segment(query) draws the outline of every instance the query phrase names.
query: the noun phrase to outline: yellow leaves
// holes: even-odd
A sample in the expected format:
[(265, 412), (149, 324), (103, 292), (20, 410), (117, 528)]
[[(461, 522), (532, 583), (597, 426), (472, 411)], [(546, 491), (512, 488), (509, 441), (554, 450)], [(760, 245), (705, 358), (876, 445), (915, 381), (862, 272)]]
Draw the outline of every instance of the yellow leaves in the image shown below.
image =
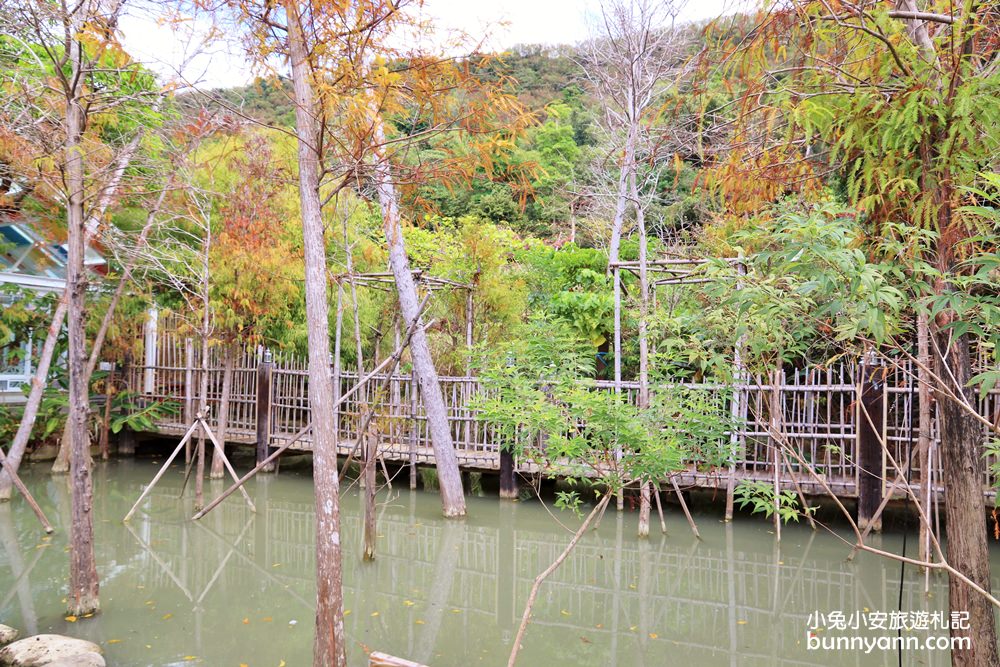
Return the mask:
[(737, 623), (739, 625), (746, 625), (748, 621), (744, 620), (738, 620)]
[(250, 624), (250, 621), (248, 617), (244, 617), (241, 624), (248, 625)]
[(412, 601), (408, 599), (407, 599), (403, 601), (403, 605), (408, 607), (412, 607), (416, 604)]
[(66, 616), (64, 620), (70, 623), (74, 623), (78, 620), (77, 616), (73, 615), (70, 615)]
[(120, 639), (111, 639), (107, 641), (107, 644), (115, 644), (120, 643), (123, 641)]
[(564, 616), (568, 617), (572, 614), (568, 611), (564, 609), (561, 609), (560, 612), (561, 615)]
[(161, 620), (168, 620), (172, 618), (174, 614), (170, 613), (165, 613), (161, 618)]
[(425, 623), (424, 621), (420, 619), (416, 619), (415, 622), (415, 624), (419, 625), (423, 625)]
[(648, 637), (651, 639), (656, 639), (658, 638), (658, 634), (654, 632), (652, 632), (648, 634)]
[(371, 617), (377, 617), (381, 614), (377, 611), (375, 611), (371, 613)]

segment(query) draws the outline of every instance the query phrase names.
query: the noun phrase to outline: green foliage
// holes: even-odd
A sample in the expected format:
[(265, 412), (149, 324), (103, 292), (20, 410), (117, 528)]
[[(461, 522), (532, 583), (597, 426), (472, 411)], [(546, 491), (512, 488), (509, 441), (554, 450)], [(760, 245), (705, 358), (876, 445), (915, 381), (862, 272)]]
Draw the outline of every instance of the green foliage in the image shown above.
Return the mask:
[(864, 237), (856, 215), (833, 204), (799, 205), (793, 203), (776, 207), (733, 235), (732, 242), (744, 256), (745, 275), (740, 275), (732, 262), (714, 261), (705, 271), (712, 282), (704, 289), (714, 304), (734, 322), (729, 343), (743, 338), (749, 365), (764, 369), (771, 369), (779, 356), (786, 361), (821, 357), (835, 347), (851, 346), (861, 336), (879, 343), (900, 332), (907, 304), (901, 287), (906, 277), (892, 264), (873, 262), (863, 248)]
[(599, 387), (594, 379), (594, 357), (587, 344), (568, 325), (552, 317), (536, 316), (530, 320), (516, 338), (494, 349), (482, 350), (476, 364), (484, 390), (473, 403), (484, 419), (496, 428), (502, 442), (519, 457), (537, 461), (542, 468), (563, 477), (582, 479), (594, 476), (614, 492), (633, 479), (658, 480), (683, 467), (684, 460), (694, 458), (711, 465), (721, 461), (728, 424), (723, 401), (711, 398), (705, 392), (685, 388), (659, 387), (648, 409), (641, 409), (607, 387)]
[(179, 414), (181, 407), (176, 401), (151, 401), (141, 398), (137, 393), (126, 391), (115, 393), (112, 399), (111, 414), (109, 428), (112, 433), (117, 434), (125, 428), (136, 431), (145, 432), (156, 430), (156, 424), (171, 416)]
[[(771, 518), (775, 510), (775, 487), (767, 482), (751, 480), (743, 480), (736, 487), (734, 491), (734, 499), (740, 509), (751, 507), (753, 514), (762, 513), (767, 518)], [(790, 521), (798, 522), (801, 517), (815, 512), (817, 508), (810, 506), (802, 508), (797, 495), (792, 490), (783, 490), (778, 494), (777, 509), (781, 521), (786, 524)]]

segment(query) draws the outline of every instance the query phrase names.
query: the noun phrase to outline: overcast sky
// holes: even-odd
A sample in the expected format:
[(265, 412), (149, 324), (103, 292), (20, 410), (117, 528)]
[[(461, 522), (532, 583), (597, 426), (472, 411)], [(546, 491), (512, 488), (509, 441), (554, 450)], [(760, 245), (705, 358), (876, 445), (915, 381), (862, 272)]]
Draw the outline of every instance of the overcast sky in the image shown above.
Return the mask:
[[(588, 37), (588, 18), (593, 18), (599, 10), (600, 0), (425, 0), (421, 13), (440, 29), (461, 31), (476, 38), (487, 36), (486, 48), (499, 51), (517, 44), (572, 44)], [(183, 79), (204, 87), (223, 87), (245, 84), (255, 77), (238, 44), (215, 43), (209, 52), (189, 61), (188, 54), (197, 51), (198, 39), (158, 24), (148, 5), (126, 14), (120, 22), (126, 48), (132, 55), (169, 79), (177, 77), (177, 70), (184, 64)], [(680, 16), (680, 20), (698, 20), (717, 17), (743, 5), (741, 0), (690, 0)]]

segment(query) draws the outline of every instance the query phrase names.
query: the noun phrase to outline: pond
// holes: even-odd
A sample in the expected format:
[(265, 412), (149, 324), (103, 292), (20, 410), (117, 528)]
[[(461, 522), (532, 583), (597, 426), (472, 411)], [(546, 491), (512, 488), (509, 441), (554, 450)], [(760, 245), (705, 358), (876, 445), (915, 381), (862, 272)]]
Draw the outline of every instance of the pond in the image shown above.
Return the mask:
[[(65, 620), (69, 498), (66, 478), (50, 478), (42, 465), (27, 466), (24, 477), (58, 530), (46, 539), (21, 498), (0, 509), (0, 621), (28, 633), (53, 632), (87, 638), (104, 646), (110, 665), (311, 665), (314, 593), (313, 500), (309, 470), (283, 470), (279, 476), (260, 476), (247, 486), (259, 510), (252, 515), (237, 493), (200, 522), (192, 522), (192, 493), (180, 501), (181, 467), (169, 472), (127, 526), (120, 521), (157, 468), (151, 460), (117, 460), (95, 465), (95, 524), (103, 612), (90, 619)], [(896, 650), (834, 652), (809, 649), (806, 637), (815, 613), (897, 610), (900, 593), (900, 564), (864, 554), (848, 563), (846, 545), (831, 534), (793, 525), (783, 530), (779, 548), (766, 520), (747, 516), (725, 525), (716, 506), (696, 513), (703, 540), (694, 540), (680, 512), (667, 508), (668, 536), (659, 533), (655, 512), (651, 539), (636, 538), (636, 512), (616, 513), (612, 505), (598, 530), (587, 535), (568, 561), (542, 587), (520, 659), (521, 665), (897, 665)], [(366, 651), (378, 650), (435, 666), (505, 665), (532, 579), (561, 552), (579, 520), (564, 511), (551, 514), (536, 501), (500, 502), (494, 497), (470, 497), (468, 520), (442, 520), (436, 492), (397, 490), (380, 494), (378, 557), (374, 564), (360, 561), (360, 500), (355, 488), (344, 493), (343, 512), (345, 607), (349, 664), (364, 665)], [(908, 565), (902, 581), (904, 611), (940, 611), (948, 598), (944, 579), (931, 577), (931, 597), (924, 595), (924, 576)], [(906, 650), (904, 664), (948, 665), (948, 651)], [(881, 536), (881, 548), (900, 551), (902, 534)], [(220, 493), (223, 483), (206, 482), (206, 497)], [(918, 637), (947, 634), (934, 630), (903, 632)], [(1000, 550), (993, 548), (993, 573), (1000, 573)]]

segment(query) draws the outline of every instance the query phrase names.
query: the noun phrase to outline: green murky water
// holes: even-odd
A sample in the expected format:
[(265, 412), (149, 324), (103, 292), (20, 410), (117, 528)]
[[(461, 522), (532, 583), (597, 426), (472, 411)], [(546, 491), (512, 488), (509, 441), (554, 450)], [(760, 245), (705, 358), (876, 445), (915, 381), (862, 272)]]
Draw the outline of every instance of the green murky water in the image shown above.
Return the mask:
[[(120, 520), (156, 470), (151, 461), (120, 461), (97, 465), (95, 515), (103, 613), (71, 623), (64, 619), (69, 496), (65, 478), (51, 479), (39, 465), (28, 469), (25, 476), (58, 531), (46, 540), (21, 498), (0, 510), (0, 621), (28, 633), (53, 632), (88, 638), (104, 646), (110, 665), (311, 665), (314, 583), (312, 487), (308, 472), (284, 472), (278, 477), (262, 476), (248, 486), (259, 512), (251, 514), (237, 493), (201, 522), (190, 522), (192, 498), (177, 500), (182, 474), (179, 468), (167, 475), (128, 526)], [(779, 549), (766, 521), (747, 517), (725, 526), (714, 507), (697, 516), (704, 541), (694, 541), (679, 512), (668, 512), (669, 537), (656, 531), (650, 540), (637, 540), (635, 513), (616, 514), (611, 508), (597, 532), (588, 535), (568, 562), (542, 587), (521, 656), (522, 665), (897, 665), (896, 650), (829, 652), (808, 650), (806, 638), (811, 611), (896, 610), (899, 591), (900, 564), (863, 555), (848, 564), (844, 544), (831, 535), (795, 526), (786, 529)], [(350, 664), (365, 665), (365, 650), (379, 650), (436, 666), (504, 665), (532, 579), (559, 553), (570, 536), (537, 502), (501, 503), (492, 497), (469, 499), (469, 519), (460, 522), (440, 519), (437, 494), (404, 490), (381, 495), (379, 555), (375, 563), (360, 562), (360, 501), (353, 491), (344, 496), (343, 530), (346, 626)], [(903, 588), (904, 610), (941, 610), (945, 600), (943, 581), (932, 582), (932, 597), (923, 596), (923, 576), (907, 567)], [(907, 650), (904, 665), (947, 664), (947, 651)], [(882, 537), (881, 547), (899, 551), (900, 535)], [(208, 497), (224, 488), (218, 482), (205, 485)], [(562, 512), (556, 516), (571, 528), (579, 523)], [(1000, 550), (994, 550), (994, 573), (1000, 572)]]

